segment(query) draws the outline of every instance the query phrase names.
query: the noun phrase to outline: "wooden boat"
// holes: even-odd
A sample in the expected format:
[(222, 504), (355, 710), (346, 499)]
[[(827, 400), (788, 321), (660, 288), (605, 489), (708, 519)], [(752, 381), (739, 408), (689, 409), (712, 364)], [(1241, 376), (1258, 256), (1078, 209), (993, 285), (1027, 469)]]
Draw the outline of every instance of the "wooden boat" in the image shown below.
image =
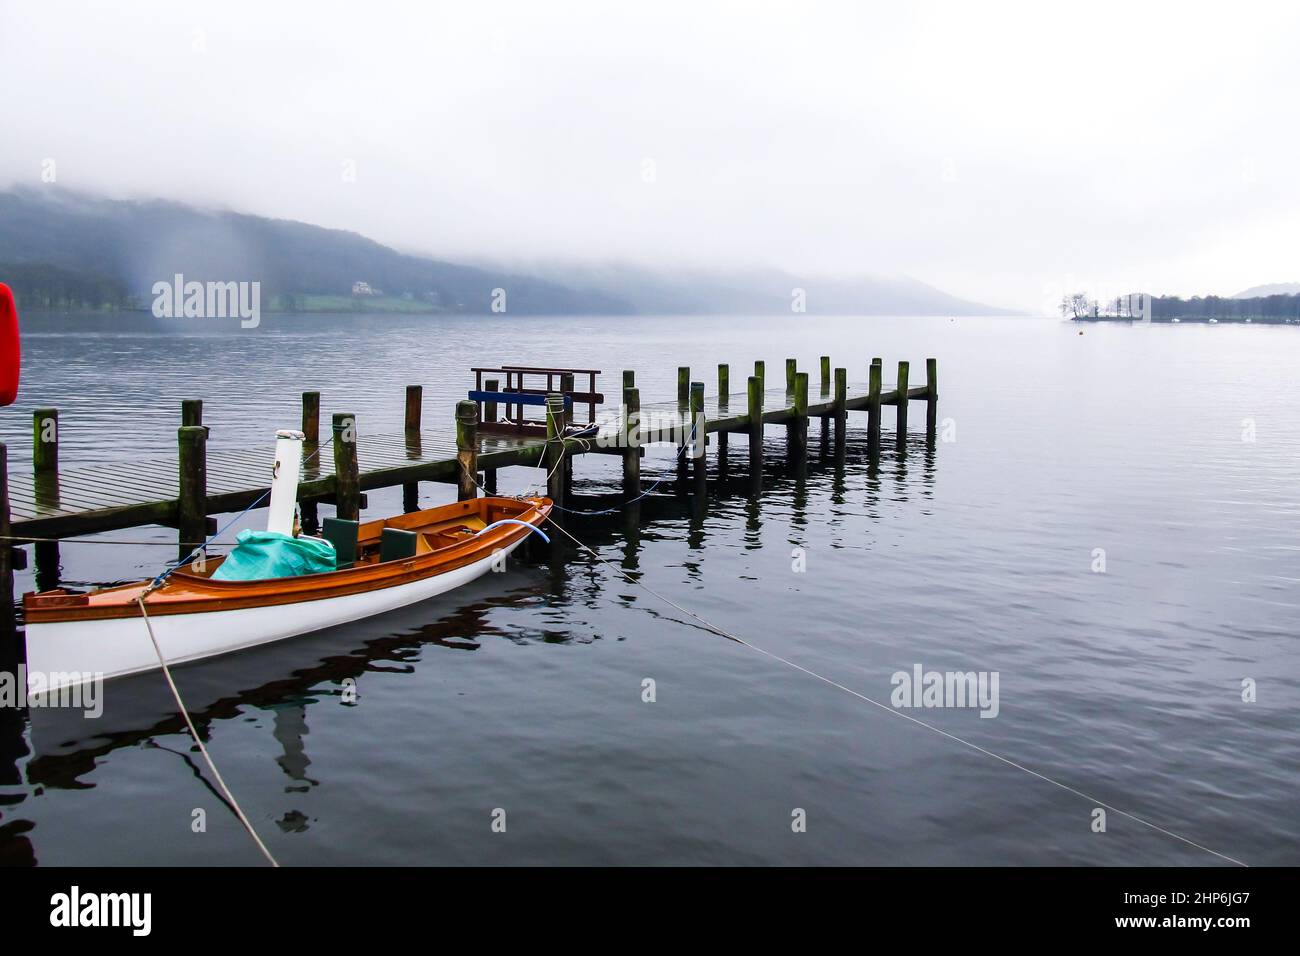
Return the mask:
[[(168, 664), (192, 661), (279, 640), (375, 615), (439, 595), (480, 577), (516, 547), (549, 515), (553, 504), (546, 498), (516, 499), (489, 496), (357, 525), (355, 562), (349, 567), (321, 573), (250, 581), (213, 580), (211, 576), (223, 559), (212, 557), (201, 572), (183, 566), (145, 597), (149, 618)], [(149, 580), (82, 594), (57, 589), (24, 597), (29, 688), (32, 693), (77, 684), (98, 675), (106, 679), (158, 668), (159, 663), (136, 601), (150, 585)], [(385, 529), (414, 533), (414, 555), (380, 560)]]

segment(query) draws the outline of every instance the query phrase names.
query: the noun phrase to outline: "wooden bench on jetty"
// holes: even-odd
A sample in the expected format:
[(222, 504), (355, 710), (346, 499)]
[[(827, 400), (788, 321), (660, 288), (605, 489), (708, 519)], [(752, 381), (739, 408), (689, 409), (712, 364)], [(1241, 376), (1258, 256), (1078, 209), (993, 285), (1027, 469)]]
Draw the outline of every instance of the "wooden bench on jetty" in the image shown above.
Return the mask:
[[(475, 389), (469, 397), (481, 406), (503, 406), (503, 417), (498, 420), (496, 414), (481, 417), (479, 428), (485, 432), (512, 434), (531, 434), (546, 437), (545, 418), (534, 420), (525, 417), (524, 406), (544, 407), (546, 395), (557, 392), (563, 394), (571, 406), (585, 404), (588, 410), (586, 424), (597, 421), (597, 406), (604, 402), (604, 395), (596, 391), (596, 379), (601, 370), (518, 366), (508, 365), (497, 368), (472, 368), (475, 378)], [(574, 388), (576, 377), (585, 375), (589, 379), (586, 392), (577, 392)], [(500, 376), (505, 376), (505, 387), (500, 388)]]

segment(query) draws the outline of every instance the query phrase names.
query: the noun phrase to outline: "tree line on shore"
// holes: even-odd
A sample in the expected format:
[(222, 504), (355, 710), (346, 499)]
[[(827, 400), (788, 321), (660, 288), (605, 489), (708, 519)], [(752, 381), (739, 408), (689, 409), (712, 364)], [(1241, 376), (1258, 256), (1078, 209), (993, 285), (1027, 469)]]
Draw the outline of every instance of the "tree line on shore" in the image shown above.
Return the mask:
[(1150, 297), (1143, 294), (1120, 296), (1108, 301), (1099, 301), (1082, 293), (1070, 293), (1063, 297), (1060, 307), (1063, 316), (1077, 320), (1125, 320), (1145, 318), (1147, 308), (1152, 321), (1197, 320), (1285, 322), (1300, 321), (1300, 294), (1280, 294), (1251, 298), (1212, 296), (1184, 298), (1173, 296)]
[(26, 308), (60, 311), (117, 310), (139, 307), (139, 303), (128, 292), (124, 282), (110, 276), (75, 271), (44, 263), (20, 263), (16, 264), (0, 264), (0, 279), (10, 286), (21, 309)]

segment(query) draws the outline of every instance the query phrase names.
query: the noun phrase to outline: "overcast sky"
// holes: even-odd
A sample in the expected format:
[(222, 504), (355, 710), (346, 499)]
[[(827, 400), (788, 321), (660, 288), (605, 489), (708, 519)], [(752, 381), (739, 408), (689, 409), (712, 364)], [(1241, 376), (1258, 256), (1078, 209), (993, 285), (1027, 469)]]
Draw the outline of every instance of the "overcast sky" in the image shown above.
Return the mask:
[(399, 248), (454, 258), (577, 257), (668, 265), (775, 265), (806, 272), (908, 274), (965, 297), (1038, 312), (1067, 285), (1118, 291), (1231, 294), (1256, 283), (1299, 280), (1300, 162), (1298, 4), (980, 3), (559, 3), (222, 2), (173, 4), (0, 0), (0, 185), (41, 182), (42, 161), (53, 158), (60, 186), (120, 196), (164, 197), (355, 230)]

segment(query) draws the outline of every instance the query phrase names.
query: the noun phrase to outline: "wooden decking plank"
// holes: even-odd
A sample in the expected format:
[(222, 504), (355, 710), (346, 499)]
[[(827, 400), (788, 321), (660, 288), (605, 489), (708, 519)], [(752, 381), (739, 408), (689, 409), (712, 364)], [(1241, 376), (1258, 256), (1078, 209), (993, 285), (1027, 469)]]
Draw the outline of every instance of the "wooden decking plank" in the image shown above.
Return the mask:
[(57, 512), (72, 514), (103, 509), (136, 503), (131, 501), (93, 497), (80, 488), (61, 488), (56, 498), (44, 496), (33, 496), (27, 500), (37, 514), (43, 515)]
[[(154, 478), (151, 474), (141, 472), (133, 466), (134, 475), (128, 477), (116, 472), (108, 472), (90, 468), (82, 468), (62, 473), (60, 479), (72, 479), (84, 482), (93, 482), (109, 489), (133, 493), (137, 498), (142, 494), (147, 494), (158, 488), (168, 488), (167, 482), (161, 477)], [(176, 477), (172, 475), (171, 486), (173, 498), (176, 485)]]
[(176, 463), (163, 463), (146, 460), (135, 462), (123, 462), (116, 466), (110, 463), (89, 465), (84, 467), (71, 469), (69, 473), (82, 472), (99, 475), (121, 475), (120, 468), (129, 468), (131, 473), (155, 480), (165, 480), (169, 478), (174, 482), (178, 480)]
[(375, 448), (396, 449), (406, 451), (417, 447), (422, 457), (439, 460), (443, 457), (454, 457), (455, 449), (455, 443), (423, 441), (419, 443), (409, 443), (399, 440), (373, 439), (359, 439), (358, 444), (358, 453), (362, 452), (368, 448)]
[(37, 506), (34, 502), (11, 501), (11, 520), (16, 521), (34, 520), (42, 518), (65, 517), (70, 517), (80, 512), (61, 509), (51, 509)]
[[(161, 463), (143, 463), (138, 466), (134, 463), (129, 466), (155, 488), (166, 488), (166, 498), (173, 498), (178, 495), (179, 482), (174, 464), (170, 464), (168, 471), (161, 467)], [(208, 483), (217, 488), (224, 488), (232, 483), (230, 477), (223, 474), (219, 462), (216, 467), (208, 468)], [(234, 485), (241, 489), (248, 481), (242, 476), (234, 476)]]
[(30, 483), (30, 479), (18, 478), (12, 479), (11, 489), (30, 489), (31, 499), (38, 502), (43, 498), (60, 497), (70, 499), (93, 500), (102, 497), (106, 504), (117, 499), (121, 503), (131, 503), (138, 499), (119, 489), (111, 489), (89, 477), (80, 477), (74, 474), (59, 474), (57, 483), (34, 482)]
[[(137, 473), (142, 480), (136, 486), (138, 493), (130, 500), (134, 503), (174, 499), (178, 493), (178, 479), (175, 473), (165, 473), (147, 469), (135, 463), (129, 463), (130, 468)], [(247, 486), (247, 481), (241, 478), (236, 479), (209, 472), (210, 490), (225, 491), (240, 490)], [(98, 479), (102, 478), (111, 482), (117, 475), (98, 473), (84, 468), (68, 474), (81, 474)]]
[(208, 461), (205, 466), (209, 476), (216, 474), (226, 475), (245, 482), (252, 481), (263, 483), (269, 483), (271, 478), (272, 466), (266, 465), (258, 467), (236, 462), (225, 461), (219, 459)]

